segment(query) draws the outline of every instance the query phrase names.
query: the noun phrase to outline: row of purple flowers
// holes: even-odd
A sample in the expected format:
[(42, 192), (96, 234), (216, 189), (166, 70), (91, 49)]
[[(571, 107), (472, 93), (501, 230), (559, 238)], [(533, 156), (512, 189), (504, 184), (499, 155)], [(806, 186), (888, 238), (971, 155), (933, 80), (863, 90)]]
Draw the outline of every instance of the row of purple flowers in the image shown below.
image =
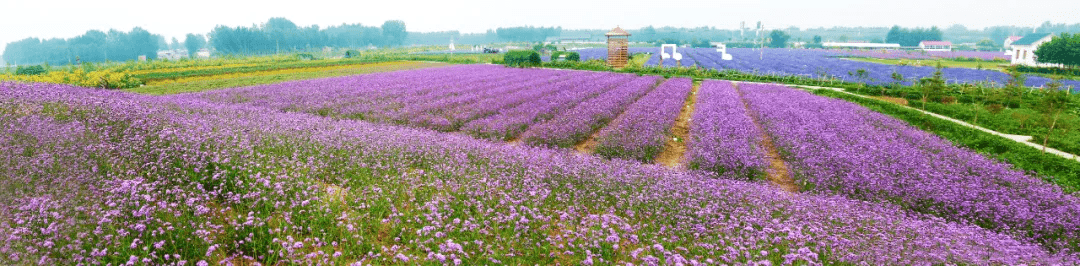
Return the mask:
[(597, 138), (598, 144), (596, 152), (604, 157), (614, 157), (649, 162), (655, 159), (662, 149), (666, 140), (672, 137), (671, 128), (674, 124), (692, 88), (692, 80), (687, 78), (672, 78), (662, 84), (651, 92), (629, 106), (626, 111), (608, 126), (599, 132)]
[(701, 169), (719, 173), (752, 178), (760, 177), (768, 166), (764, 149), (761, 144), (763, 134), (754, 123), (733, 84), (727, 81), (704, 81), (700, 87), (690, 125), (689, 138), (685, 158), (691, 169)]

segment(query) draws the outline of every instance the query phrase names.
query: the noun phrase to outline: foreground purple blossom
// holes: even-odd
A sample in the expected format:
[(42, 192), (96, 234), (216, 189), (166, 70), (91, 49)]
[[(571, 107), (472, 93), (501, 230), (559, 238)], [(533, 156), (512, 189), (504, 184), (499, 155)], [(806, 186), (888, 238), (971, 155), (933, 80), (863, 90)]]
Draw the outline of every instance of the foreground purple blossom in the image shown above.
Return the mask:
[(762, 175), (768, 166), (764, 149), (760, 144), (763, 134), (753, 122), (733, 84), (728, 81), (704, 81), (700, 87), (691, 121), (686, 159), (692, 169), (701, 169), (721, 173), (730, 173), (734, 176), (744, 176), (753, 178)]
[(750, 105), (780, 149), (786, 151), (786, 158), (795, 172), (796, 181), (816, 191), (834, 193), (858, 199), (893, 203), (911, 210), (971, 224), (1035, 240), (1055, 249), (1075, 249), (1080, 240), (1080, 199), (1064, 193), (1060, 187), (964, 148), (958, 148), (948, 141), (913, 127), (901, 121), (845, 101), (822, 97), (779, 85), (744, 83), (739, 85)]
[(632, 105), (607, 127), (599, 132), (597, 138), (598, 144), (596, 152), (604, 157), (631, 159), (650, 163), (659, 153), (666, 140), (671, 134), (670, 130), (677, 118), (692, 88), (692, 80), (687, 78), (673, 78), (666, 81), (651, 92), (642, 97)]
[[(1047, 265), (1080, 263), (1075, 254), (1051, 254), (1038, 245), (980, 228), (912, 214), (892, 205), (849, 200), (843, 197), (785, 193), (770, 186), (663, 168), (624, 160), (604, 160), (557, 150), (506, 145), (455, 134), (323, 117), (316, 113), (286, 112), (267, 106), (210, 102), (201, 94), (154, 97), (57, 85), (0, 83), (0, 177), (0, 264), (212, 264), (225, 263), (298, 264), (493, 263), (518, 264), (661, 264), (742, 264), (768, 262), (775, 264), (962, 264)], [(255, 101), (284, 102), (268, 94)]]

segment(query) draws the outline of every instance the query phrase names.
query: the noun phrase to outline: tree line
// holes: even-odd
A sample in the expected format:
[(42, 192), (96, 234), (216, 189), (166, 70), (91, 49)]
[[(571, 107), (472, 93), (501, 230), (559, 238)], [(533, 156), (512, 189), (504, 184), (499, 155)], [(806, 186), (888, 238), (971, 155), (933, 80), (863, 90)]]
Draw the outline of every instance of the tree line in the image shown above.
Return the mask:
[(399, 20), (390, 20), (383, 23), (380, 27), (366, 26), (359, 24), (344, 24), (321, 29), (316, 25), (300, 27), (286, 18), (270, 18), (266, 23), (249, 27), (240, 26), (236, 27), (217, 26), (209, 34), (210, 44), (218, 53), (231, 54), (261, 54), (287, 51), (304, 50), (323, 47), (356, 47), (375, 46), (382, 47), (403, 45), (408, 34), (405, 23)]
[(903, 46), (918, 46), (921, 41), (940, 41), (944, 40), (942, 31), (936, 27), (932, 27), (928, 29), (922, 28), (916, 28), (910, 29), (897, 26), (893, 26), (886, 35), (885, 42), (888, 43), (897, 43)]
[(135, 60), (144, 55), (149, 59), (155, 59), (160, 45), (165, 40), (162, 36), (151, 33), (139, 27), (135, 27), (131, 31), (127, 32), (112, 29), (107, 32), (96, 30), (89, 30), (84, 34), (71, 38), (61, 38), (41, 39), (32, 37), (13, 42), (7, 44), (2, 56), (5, 62), (22, 65), (47, 63), (54, 64), (74, 64), (82, 62), (94, 62)]

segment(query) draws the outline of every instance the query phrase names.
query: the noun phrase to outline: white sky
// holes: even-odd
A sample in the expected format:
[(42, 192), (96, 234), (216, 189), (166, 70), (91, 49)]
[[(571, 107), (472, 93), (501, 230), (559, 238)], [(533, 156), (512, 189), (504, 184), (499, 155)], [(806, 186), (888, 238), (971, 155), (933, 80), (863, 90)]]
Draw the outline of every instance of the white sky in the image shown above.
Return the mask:
[(4, 44), (29, 37), (48, 38), (56, 37), (71, 38), (92, 29), (107, 30), (111, 28), (127, 31), (137, 26), (170, 39), (176, 37), (181, 40), (186, 33), (208, 33), (215, 25), (244, 26), (264, 22), (271, 17), (286, 17), (301, 27), (316, 24), (322, 27), (344, 23), (360, 23), (368, 25), (380, 25), (387, 19), (402, 19), (410, 31), (431, 31), (458, 30), (463, 33), (480, 32), (499, 27), (528, 25), (539, 26), (561, 26), (565, 29), (606, 29), (618, 25), (633, 30), (648, 25), (687, 27), (711, 26), (734, 30), (742, 20), (751, 26), (761, 20), (767, 28), (853, 26), (938, 26), (943, 28), (953, 24), (962, 24), (972, 29), (1000, 25), (1036, 26), (1045, 21), (1056, 23), (1080, 23), (1080, 3), (1076, 0), (908, 0), (904, 1), (830, 0), (815, 1), (779, 0), (706, 1), (702, 0), (657, 1), (637, 0), (546, 0), (532, 1), (486, 0), (419, 1), (413, 0), (353, 1), (304, 0), (280, 1), (271, 0), (257, 1), (195, 0), (163, 1), (129, 0), (0, 0), (0, 54)]

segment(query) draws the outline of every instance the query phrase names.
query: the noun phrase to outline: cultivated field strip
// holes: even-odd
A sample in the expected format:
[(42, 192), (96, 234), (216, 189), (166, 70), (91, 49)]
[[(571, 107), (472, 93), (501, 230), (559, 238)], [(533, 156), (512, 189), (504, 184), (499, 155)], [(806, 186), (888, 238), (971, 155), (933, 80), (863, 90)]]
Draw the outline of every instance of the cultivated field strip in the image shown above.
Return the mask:
[(631, 159), (646, 162), (652, 162), (662, 149), (666, 139), (670, 137), (670, 130), (676, 119), (692, 88), (692, 80), (687, 78), (671, 78), (627, 108), (627, 110), (608, 126), (601, 130), (598, 136), (598, 146), (596, 152), (604, 157)]
[(599, 75), (577, 83), (564, 83), (560, 85), (556, 92), (521, 104), (512, 108), (500, 109), (496, 114), (472, 121), (465, 125), (463, 129), (476, 137), (506, 140), (515, 139), (520, 134), (531, 124), (544, 121), (555, 115), (575, 106), (583, 101), (596, 96), (633, 79), (636, 76), (630, 75), (603, 73), (593, 73)]
[(996, 231), (1036, 241), (1054, 250), (1076, 250), (1080, 240), (1080, 198), (1066, 194), (1057, 186), (977, 153), (955, 146), (950, 142), (897, 120), (846, 101), (821, 97), (779, 85), (746, 83), (739, 86), (751, 108), (782, 151), (795, 174), (796, 181), (814, 191), (844, 195), (850, 198), (892, 203), (910, 210), (954, 221), (974, 224)]
[(664, 79), (657, 76), (642, 76), (589, 100), (585, 101), (571, 109), (564, 112), (543, 123), (531, 126), (521, 137), (525, 143), (536, 146), (570, 148), (583, 141), (591, 134), (601, 129), (621, 113), (639, 98), (653, 90)]
[[(876, 85), (886, 85), (896, 82), (891, 75), (895, 72), (904, 78), (898, 82), (907, 85), (914, 85), (922, 78), (931, 77), (935, 71), (934, 67), (925, 66), (895, 65), (856, 61), (843, 58), (847, 53), (819, 49), (729, 48), (725, 51), (733, 56), (732, 60), (723, 60), (715, 48), (679, 48), (678, 51), (683, 55), (682, 66), (726, 71), (731, 70), (746, 74), (785, 76), (795, 76), (818, 79), (835, 79), (839, 81), (855, 82)], [(948, 67), (942, 70), (947, 83), (965, 83), (969, 84), (988, 83), (997, 87), (1003, 87), (1009, 79), (1009, 74), (997, 70)], [(629, 52), (636, 53), (648, 52), (653, 54), (646, 63), (647, 66), (657, 66), (660, 57), (658, 48), (631, 48)], [(591, 48), (577, 51), (585, 58), (606, 59), (606, 48)], [(1036, 75), (1025, 75), (1027, 86), (1039, 87), (1054, 81), (1050, 78)], [(1080, 80), (1062, 79), (1064, 85), (1080, 90)], [(675, 67), (675, 59), (664, 59), (664, 67)], [(855, 76), (860, 69), (866, 72), (866, 77)]]
[(751, 178), (762, 178), (768, 167), (765, 150), (761, 145), (762, 132), (755, 126), (733, 84), (728, 81), (707, 80), (703, 82), (698, 92), (696, 108), (691, 120), (690, 135), (687, 146), (688, 150), (685, 156), (690, 168), (711, 171), (722, 175), (741, 176)]
[[(512, 146), (453, 134), (320, 116), (246, 104), (212, 103), (192, 94), (169, 97), (154, 97), (57, 85), (0, 83), (0, 175), (0, 234), (4, 235), (0, 264), (179, 264), (196, 265), (224, 262), (278, 264), (586, 264), (590, 262), (618, 264), (823, 264), (920, 265), (933, 264), (1072, 265), (1080, 263), (1073, 254), (1052, 254), (1040, 246), (974, 226), (915, 216), (895, 206), (829, 196), (785, 193), (767, 185), (645, 165), (627, 160), (604, 160), (560, 150)], [(679, 89), (682, 80), (656, 90)]]
[(499, 87), (478, 91), (474, 93), (463, 93), (440, 98), (435, 98), (410, 104), (405, 107), (405, 111), (399, 112), (398, 121), (407, 121), (410, 125), (447, 131), (457, 130), (461, 124), (486, 114), (483, 110), (497, 107), (489, 105), (476, 106), (485, 100), (497, 97), (514, 97), (518, 93), (532, 93), (528, 88), (538, 87), (557, 82), (566, 82), (570, 80), (569, 75), (555, 76), (544, 75), (524, 82), (517, 82)]

